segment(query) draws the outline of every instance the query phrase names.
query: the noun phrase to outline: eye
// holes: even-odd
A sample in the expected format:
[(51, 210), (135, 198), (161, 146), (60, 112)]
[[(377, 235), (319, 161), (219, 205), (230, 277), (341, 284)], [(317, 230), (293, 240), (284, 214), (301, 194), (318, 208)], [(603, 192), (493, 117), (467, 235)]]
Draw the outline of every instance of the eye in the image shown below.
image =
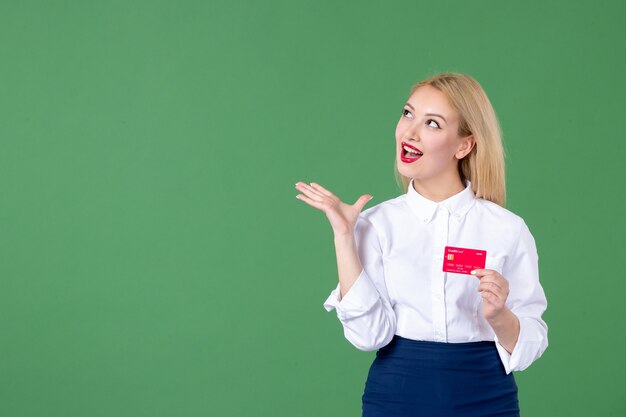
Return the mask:
[(410, 111), (406, 109), (403, 109), (402, 114), (403, 116), (407, 116), (407, 114), (410, 114)]
[[(429, 119), (428, 118), (427, 123), (430, 127), (440, 128), (439, 124), (438, 123), (438, 122), (433, 119)], [(436, 125), (434, 126), (433, 126), (429, 123), (433, 123)]]

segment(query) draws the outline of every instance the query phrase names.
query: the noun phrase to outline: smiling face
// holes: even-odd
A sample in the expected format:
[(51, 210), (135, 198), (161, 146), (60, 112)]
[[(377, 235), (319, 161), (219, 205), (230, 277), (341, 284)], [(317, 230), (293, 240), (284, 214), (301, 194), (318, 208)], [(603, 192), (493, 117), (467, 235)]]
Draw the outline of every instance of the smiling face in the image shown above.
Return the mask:
[[(458, 135), (459, 125), (459, 116), (457, 111), (451, 106), (443, 92), (429, 85), (425, 85), (418, 88), (408, 99), (396, 128), (396, 145), (398, 172), (406, 177), (414, 178), (416, 182), (422, 182), (436, 185), (451, 184), (454, 180), (459, 184), (458, 161), (470, 152), (475, 142), (472, 135), (462, 138)], [(405, 150), (404, 146), (412, 149), (416, 153), (410, 153)]]

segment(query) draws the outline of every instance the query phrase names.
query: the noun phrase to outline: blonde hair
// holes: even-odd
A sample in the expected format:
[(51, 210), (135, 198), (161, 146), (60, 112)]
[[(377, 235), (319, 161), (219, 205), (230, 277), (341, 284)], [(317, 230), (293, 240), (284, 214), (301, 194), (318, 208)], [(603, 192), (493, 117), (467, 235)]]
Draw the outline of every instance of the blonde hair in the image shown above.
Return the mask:
[[(501, 128), (492, 105), (482, 87), (475, 79), (468, 75), (456, 73), (439, 73), (413, 85), (410, 91), (411, 96), (420, 86), (429, 85), (444, 93), (450, 103), (459, 114), (459, 124), (458, 135), (464, 137), (473, 134), (475, 141), (475, 145), (470, 153), (460, 160), (458, 166), (460, 178), (464, 182), (467, 178), (471, 183), (471, 187), (476, 196), (493, 202), (504, 207), (506, 198), (504, 156)], [(400, 174), (397, 169), (397, 161), (395, 161), (394, 168), (397, 184), (406, 192), (411, 179)]]

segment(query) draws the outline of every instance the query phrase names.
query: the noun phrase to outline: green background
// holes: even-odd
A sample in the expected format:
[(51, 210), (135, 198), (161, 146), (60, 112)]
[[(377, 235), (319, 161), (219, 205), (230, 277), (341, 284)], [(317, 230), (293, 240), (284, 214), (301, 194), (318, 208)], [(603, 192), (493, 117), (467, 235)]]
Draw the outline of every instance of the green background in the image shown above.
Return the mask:
[(400, 194), (393, 176), (395, 126), (412, 84), (437, 71), (467, 72), (481, 82), (501, 119), (507, 155), (508, 208), (525, 219), (538, 244), (541, 278), (548, 300), (549, 347), (541, 359), (516, 376), (523, 416), (626, 416), (623, 305), (624, 201), (622, 184), (624, 145), (626, 7), (623, 2), (510, 2), (206, 1), (1, 1), (0, 19), (0, 416), (359, 416), (364, 381), (375, 352), (361, 352), (347, 342), (335, 313), (327, 313), (321, 305), (338, 281), (331, 228), (324, 214), (296, 199), (296, 181), (317, 181), (350, 203), (366, 192), (375, 196), (366, 208)]

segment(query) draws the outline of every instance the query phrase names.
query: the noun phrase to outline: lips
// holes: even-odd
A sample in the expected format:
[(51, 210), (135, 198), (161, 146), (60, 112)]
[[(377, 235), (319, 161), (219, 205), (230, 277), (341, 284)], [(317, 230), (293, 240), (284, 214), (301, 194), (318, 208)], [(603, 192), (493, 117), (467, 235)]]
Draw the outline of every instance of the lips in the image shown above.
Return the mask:
[[(405, 142), (401, 142), (400, 157), (401, 161), (407, 163), (411, 163), (416, 161), (422, 157), (423, 153), (417, 148), (416, 147)], [(405, 147), (407, 147), (414, 151), (419, 153), (419, 155), (416, 155), (412, 154), (405, 150)]]

